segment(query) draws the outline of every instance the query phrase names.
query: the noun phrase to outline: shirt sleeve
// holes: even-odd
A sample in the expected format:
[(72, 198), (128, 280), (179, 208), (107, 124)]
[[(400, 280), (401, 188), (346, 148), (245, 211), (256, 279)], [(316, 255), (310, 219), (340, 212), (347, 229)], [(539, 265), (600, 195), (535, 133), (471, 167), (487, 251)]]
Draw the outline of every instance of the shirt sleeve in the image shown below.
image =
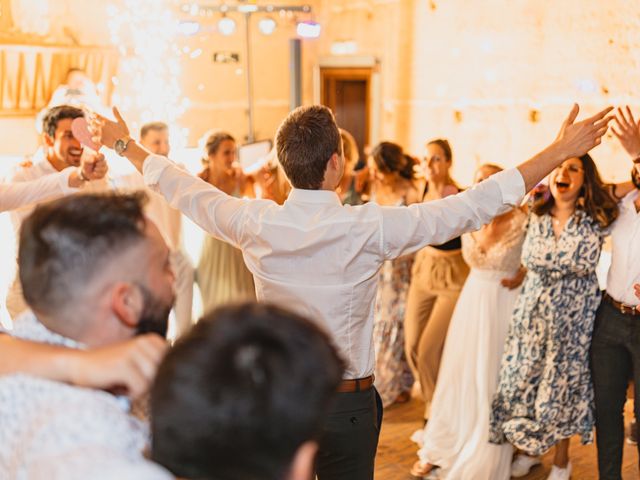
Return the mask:
[(240, 247), (244, 224), (243, 220), (249, 209), (252, 200), (235, 198), (223, 192), (199, 178), (195, 177), (168, 159), (162, 156), (150, 155), (143, 163), (143, 174), (145, 182), (152, 189), (162, 194), (170, 205), (180, 211), (211, 235), (235, 246)]
[(67, 194), (71, 193), (77, 190), (68, 186), (69, 177), (75, 168), (71, 167), (57, 173), (47, 175), (39, 179), (25, 182), (6, 183), (0, 184), (0, 212), (19, 208)]
[(514, 168), (496, 174), (470, 189), (458, 194), (439, 200), (411, 205), (407, 207), (382, 207), (382, 246), (384, 258), (391, 259), (414, 252), (425, 246), (441, 244), (466, 232), (477, 230), (496, 216), (518, 206), (525, 193), (525, 184), (520, 172)]

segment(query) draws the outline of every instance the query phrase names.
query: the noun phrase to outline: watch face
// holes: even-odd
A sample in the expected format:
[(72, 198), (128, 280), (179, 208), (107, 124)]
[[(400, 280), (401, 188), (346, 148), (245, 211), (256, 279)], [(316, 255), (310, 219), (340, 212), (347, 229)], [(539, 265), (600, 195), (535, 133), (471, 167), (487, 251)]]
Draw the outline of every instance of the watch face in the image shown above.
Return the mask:
[(114, 150), (115, 150), (117, 154), (121, 155), (124, 150), (124, 146), (125, 146), (124, 142), (122, 139), (118, 139), (115, 143), (114, 146)]

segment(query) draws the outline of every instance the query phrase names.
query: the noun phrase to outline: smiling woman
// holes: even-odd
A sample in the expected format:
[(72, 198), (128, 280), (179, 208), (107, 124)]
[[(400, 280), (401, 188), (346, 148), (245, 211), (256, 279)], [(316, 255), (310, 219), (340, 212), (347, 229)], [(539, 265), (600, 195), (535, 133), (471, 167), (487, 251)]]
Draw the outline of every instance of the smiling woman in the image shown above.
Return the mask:
[(584, 211), (604, 229), (618, 217), (618, 207), (616, 201), (611, 197), (608, 186), (604, 184), (593, 160), (588, 153), (579, 158), (571, 158), (565, 161), (551, 173), (549, 181), (551, 195), (540, 199), (533, 205), (533, 212), (538, 215), (552, 214), (555, 231), (557, 225), (561, 231), (569, 217), (562, 213), (572, 213), (576, 207)]
[(490, 440), (494, 443), (510, 443), (525, 453), (517, 456), (511, 471), (513, 477), (524, 476), (534, 464), (541, 463), (537, 457), (556, 445), (552, 479), (569, 479), (572, 467), (568, 457), (569, 439), (574, 435), (580, 435), (583, 443), (591, 443), (593, 439), (594, 415), (592, 406), (594, 397), (588, 359), (594, 320), (601, 296), (596, 271), (606, 230), (618, 216), (618, 206), (603, 183), (591, 157), (587, 154), (577, 158), (569, 158), (552, 171), (549, 180), (550, 196), (539, 199), (533, 207), (523, 248), (522, 261), (528, 272), (521, 294), (517, 300), (502, 360), (498, 390), (493, 402)]

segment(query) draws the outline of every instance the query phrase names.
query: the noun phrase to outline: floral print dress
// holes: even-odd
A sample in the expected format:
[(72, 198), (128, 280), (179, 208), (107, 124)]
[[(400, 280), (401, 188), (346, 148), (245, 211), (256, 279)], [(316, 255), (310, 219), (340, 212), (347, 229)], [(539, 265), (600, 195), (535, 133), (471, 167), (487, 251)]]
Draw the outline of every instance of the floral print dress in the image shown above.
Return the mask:
[[(375, 385), (381, 397), (384, 408), (393, 404), (400, 394), (411, 391), (414, 379), (405, 355), (404, 322), (407, 296), (411, 280), (411, 275), (415, 254), (411, 254), (394, 259), (385, 261), (379, 273), (379, 279), (374, 314), (374, 330), (373, 334), (376, 359), (375, 370)], [(405, 200), (398, 205), (406, 205)]]
[(492, 406), (490, 441), (497, 444), (507, 441), (530, 455), (540, 455), (559, 441), (577, 434), (581, 434), (583, 443), (592, 443), (594, 420), (593, 394), (589, 365), (589, 350), (596, 311), (599, 305), (601, 296), (596, 274), (604, 232), (583, 210), (578, 210), (568, 221), (560, 237), (556, 240), (550, 215), (531, 215), (523, 250), (523, 263), (528, 270), (522, 292), (517, 300), (503, 355), (498, 389)]

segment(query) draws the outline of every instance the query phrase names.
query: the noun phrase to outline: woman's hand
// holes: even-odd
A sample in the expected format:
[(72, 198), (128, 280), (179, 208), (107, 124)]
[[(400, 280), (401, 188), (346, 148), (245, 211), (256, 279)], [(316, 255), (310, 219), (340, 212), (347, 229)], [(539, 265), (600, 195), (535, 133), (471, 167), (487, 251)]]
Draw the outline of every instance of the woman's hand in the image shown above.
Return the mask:
[(618, 139), (625, 150), (631, 157), (633, 159), (640, 157), (640, 122), (636, 122), (630, 109), (627, 105), (624, 110), (622, 108), (618, 108), (614, 119), (615, 125), (612, 126), (612, 130), (614, 134)]
[(525, 267), (521, 266), (517, 272), (514, 276), (510, 278), (506, 278), (501, 280), (501, 285), (509, 290), (513, 290), (519, 287), (523, 282), (526, 276), (527, 270)]

